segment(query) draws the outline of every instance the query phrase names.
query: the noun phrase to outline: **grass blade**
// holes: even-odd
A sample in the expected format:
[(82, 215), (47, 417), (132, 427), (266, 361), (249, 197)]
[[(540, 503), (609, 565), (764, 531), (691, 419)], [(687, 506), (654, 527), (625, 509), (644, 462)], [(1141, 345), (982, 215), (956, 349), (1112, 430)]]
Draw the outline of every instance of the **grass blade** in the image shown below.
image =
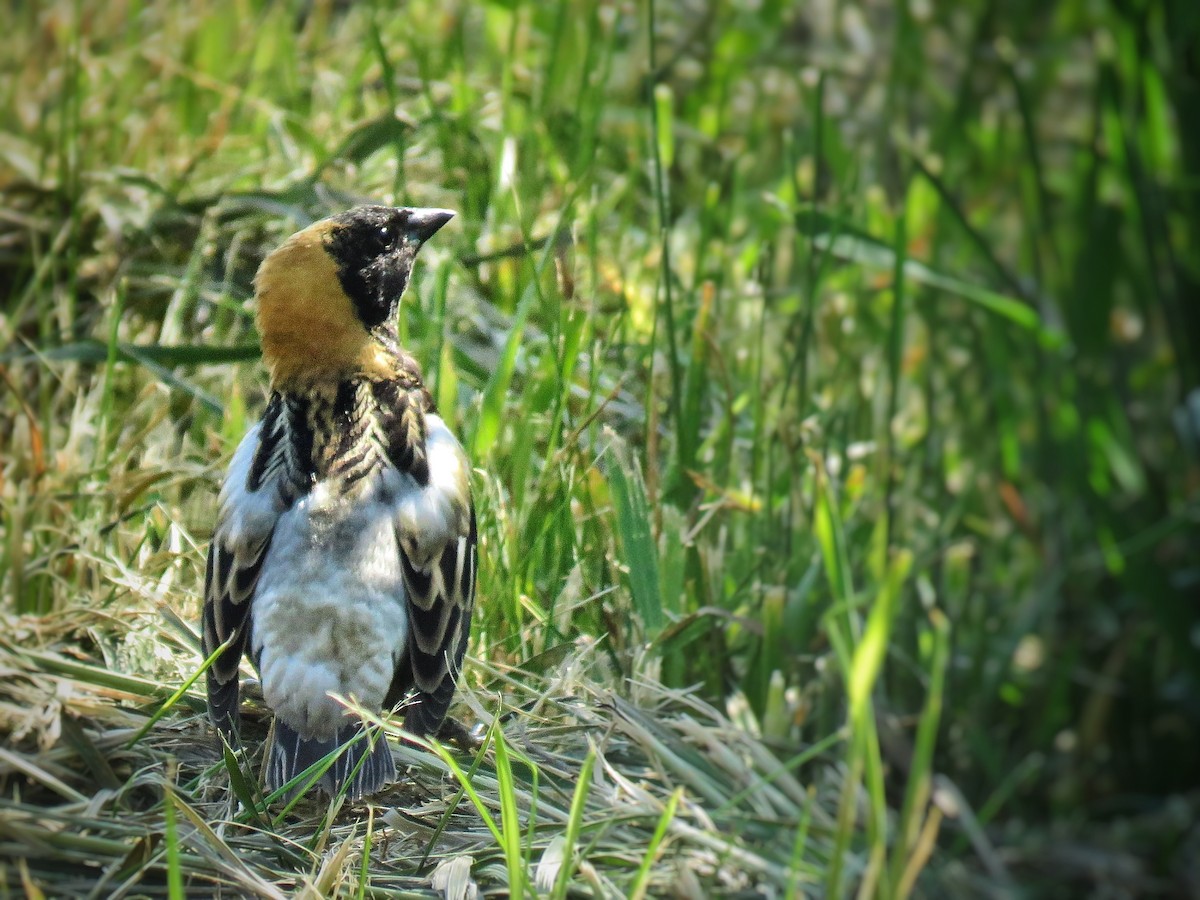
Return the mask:
[(502, 838), (501, 844), (503, 848), (509, 875), (509, 893), (513, 898), (523, 898), (525, 894), (526, 868), (521, 846), (522, 832), (517, 805), (515, 787), (507, 743), (502, 732), (496, 728), (493, 738), (501, 813), (500, 829)]
[(677, 788), (668, 800), (645, 852), (630, 894), (632, 900), (641, 900), (646, 894), (652, 867), (655, 860), (660, 846), (675, 816), (679, 803), (683, 796), (683, 788)]
[(184, 896), (183, 880), (180, 859), (179, 837), (176, 820), (174, 792), (169, 785), (164, 785), (164, 809), (168, 896), (173, 900), (183, 900)]
[(551, 893), (552, 900), (561, 900), (567, 896), (568, 885), (578, 865), (578, 843), (588, 796), (592, 782), (592, 775), (596, 759), (595, 747), (590, 747), (581, 767), (572, 800), (563, 842), (561, 863)]
[(624, 556), (624, 563), (628, 573), (634, 605), (647, 636), (653, 638), (661, 631), (665, 623), (659, 577), (657, 547), (651, 532), (651, 517), (644, 484), (640, 471), (631, 463), (623, 451), (614, 448), (615, 463), (608, 467), (609, 482)]

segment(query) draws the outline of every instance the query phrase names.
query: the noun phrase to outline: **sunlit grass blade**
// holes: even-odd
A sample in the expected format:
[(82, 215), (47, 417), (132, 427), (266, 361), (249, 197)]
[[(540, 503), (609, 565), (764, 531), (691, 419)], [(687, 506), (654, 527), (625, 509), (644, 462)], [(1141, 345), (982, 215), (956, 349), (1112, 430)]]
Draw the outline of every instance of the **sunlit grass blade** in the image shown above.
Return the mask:
[[(268, 804), (287, 798), (285, 804), (274, 817), (274, 823), (277, 828), (337, 761), (359, 743), (372, 744), (376, 741), (385, 741), (387, 737), (372, 728), (364, 727), (349, 741), (336, 747), (323, 757), (268, 794), (263, 800)], [(369, 751), (363, 753), (342, 782), (339, 795), (330, 799), (333, 804), (340, 803), (354, 778), (366, 763), (370, 755)]]
[(499, 364), (495, 369), (484, 391), (481, 409), (475, 426), (472, 444), (473, 457), (477, 460), (486, 460), (501, 431), (501, 422), (516, 366), (517, 355), (521, 345), (527, 319), (537, 295), (531, 285), (521, 298), (511, 324)]
[(577, 866), (578, 845), (582, 827), (587, 800), (592, 783), (592, 776), (596, 758), (595, 748), (590, 748), (581, 766), (573, 795), (563, 840), (562, 859), (551, 893), (552, 900), (559, 900), (566, 897), (569, 884)]
[(151, 715), (147, 721), (130, 739), (127, 746), (134, 746), (159, 721), (172, 710), (175, 705), (184, 695), (188, 693), (199, 678), (206, 673), (216, 660), (230, 645), (234, 638), (232, 637), (224, 643), (217, 647), (194, 673)]
[(358, 883), (356, 893), (358, 900), (365, 898), (370, 882), (370, 864), (374, 825), (374, 807), (369, 807), (361, 851), (360, 863), (358, 873)]
[(184, 896), (183, 878), (180, 863), (179, 837), (176, 819), (174, 792), (169, 785), (164, 785), (163, 803), (164, 807), (168, 895), (171, 900), (181, 900)]
[(640, 900), (645, 897), (648, 889), (650, 873), (660, 846), (675, 816), (679, 803), (683, 796), (683, 788), (678, 788), (672, 794), (667, 802), (646, 850), (631, 889), (630, 896), (634, 900)]
[[(842, 524), (838, 498), (820, 456), (810, 455), (816, 473), (817, 483), (813, 519), (813, 531), (822, 555), (827, 582), (835, 601), (842, 605), (844, 615), (854, 623), (857, 618), (848, 610), (854, 594), (854, 584), (844, 528)], [(857, 625), (852, 630), (857, 633)]]
[(230, 785), (234, 795), (241, 804), (247, 815), (259, 821), (260, 825), (264, 824), (261, 817), (264, 810), (252, 778), (248, 778), (242, 767), (239, 753), (223, 740), (222, 745), (222, 760), (230, 781)]
[(798, 895), (800, 888), (801, 863), (808, 845), (808, 837), (812, 819), (812, 811), (815, 792), (810, 789), (809, 796), (809, 802), (804, 805), (802, 816), (796, 830), (796, 835), (791, 857), (789, 869), (789, 879), (786, 889), (785, 897), (791, 900)]
[[(521, 885), (524, 881), (520, 866), (519, 828), (517, 832), (515, 852), (510, 839), (506, 839), (503, 829), (496, 822), (489, 809), (469, 777), (463, 771), (450, 753), (438, 743), (434, 742), (431, 746), (434, 751), (442, 760), (468, 796), (485, 826), (503, 852), (509, 877), (508, 890), (513, 891), (514, 866), (518, 871), (516, 877), (516, 885)], [(480, 748), (480, 756), (495, 739), (494, 733), (486, 746)], [(501, 801), (501, 813), (503, 822), (503, 805), (505, 801)]]
[[(955, 294), (980, 306), (1021, 328), (1035, 333), (1047, 347), (1059, 347), (1063, 342), (1063, 336), (1058, 332), (1045, 326), (1036, 310), (1024, 302), (991, 289), (936, 270), (926, 264), (909, 258), (903, 264), (904, 276), (914, 282)], [(856, 262), (878, 270), (889, 271), (895, 268), (894, 250), (886, 244), (875, 239), (865, 239), (846, 234), (832, 235), (817, 235), (812, 239), (817, 247), (838, 257)]]
[(493, 739), (501, 814), (500, 826), (504, 853), (508, 869), (510, 897), (521, 898), (525, 896), (526, 869), (527, 863), (522, 852), (522, 832), (517, 805), (515, 788), (507, 743), (502, 732), (496, 728)]
[[(950, 652), (950, 622), (938, 608), (930, 611), (930, 628), (926, 634), (929, 681), (925, 705), (921, 715), (891, 858), (892, 883), (897, 886), (897, 897), (904, 898), (910, 893), (917, 873), (928, 858), (929, 842), (936, 833), (941, 812), (928, 806), (932, 788), (934, 753), (942, 715), (946, 673)], [(926, 840), (925, 831), (931, 830), (931, 834)]]
[(882, 586), (868, 616), (861, 640), (854, 649), (849, 676), (848, 691), (850, 703), (850, 715), (857, 728), (869, 711), (870, 696), (883, 664), (900, 595), (912, 567), (913, 557), (910, 551), (904, 550), (898, 552), (889, 565), (886, 581)]
[(608, 469), (608, 479), (635, 608), (649, 637), (657, 635), (665, 623), (660, 586), (657, 547), (653, 537), (651, 517), (641, 473), (629, 460), (623, 451), (614, 446), (613, 452), (615, 459)]
[[(451, 816), (456, 812), (463, 797), (467, 792), (465, 784), (460, 779), (458, 790), (447, 804), (445, 811), (434, 828), (426, 846), (420, 861), (420, 867), (423, 868), (438, 845), (440, 836), (450, 824)], [(471, 782), (485, 759), (485, 753), (490, 744), (490, 733), (485, 737), (465, 774), (465, 781)]]

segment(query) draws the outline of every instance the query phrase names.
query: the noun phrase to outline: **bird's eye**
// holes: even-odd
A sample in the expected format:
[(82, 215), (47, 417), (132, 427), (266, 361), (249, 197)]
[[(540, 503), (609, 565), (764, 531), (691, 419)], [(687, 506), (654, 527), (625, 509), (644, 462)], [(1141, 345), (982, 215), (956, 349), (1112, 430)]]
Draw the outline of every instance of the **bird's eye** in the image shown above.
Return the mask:
[(390, 245), (392, 241), (392, 231), (390, 226), (385, 225), (379, 227), (377, 230), (377, 238), (380, 244), (384, 246)]

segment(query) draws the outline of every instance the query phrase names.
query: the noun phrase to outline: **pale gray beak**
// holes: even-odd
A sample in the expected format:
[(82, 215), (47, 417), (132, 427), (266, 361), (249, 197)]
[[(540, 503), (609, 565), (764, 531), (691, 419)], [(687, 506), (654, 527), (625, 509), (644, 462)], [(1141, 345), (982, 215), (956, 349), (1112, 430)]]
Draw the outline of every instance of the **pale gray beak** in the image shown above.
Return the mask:
[(451, 210), (435, 208), (413, 208), (410, 212), (406, 227), (407, 231), (421, 243), (425, 242), (431, 237), (456, 214)]

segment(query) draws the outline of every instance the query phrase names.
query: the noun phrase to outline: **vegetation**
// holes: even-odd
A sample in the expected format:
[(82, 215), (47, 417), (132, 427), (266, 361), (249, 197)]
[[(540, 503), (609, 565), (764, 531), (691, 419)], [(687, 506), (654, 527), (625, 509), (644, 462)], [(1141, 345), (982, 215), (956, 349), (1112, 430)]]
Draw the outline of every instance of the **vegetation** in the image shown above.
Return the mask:
[[(0, 40), (0, 272), (3, 397), (0, 407), (0, 884), (28, 896), (229, 894), (339, 896), (516, 894), (922, 896), (1103, 889), (1115, 896), (1200, 894), (1200, 606), (1200, 393), (1200, 293), (1200, 19), (1191, 0), (1075, 3), (663, 2), (337, 4), (333, 2), (77, 3), (10, 4)], [(234, 445), (264, 405), (250, 287), (257, 262), (285, 235), (318, 217), (363, 201), (456, 208), (460, 216), (423, 251), (400, 330), (476, 464), (482, 555), (479, 619), (458, 714), (484, 738), (481, 748), (395, 746), (408, 776), (370, 806), (268, 803), (255, 784), (258, 761), (225, 755), (204, 719), (195, 626), (217, 487)], [(250, 706), (249, 737), (262, 738), (267, 717)]]

